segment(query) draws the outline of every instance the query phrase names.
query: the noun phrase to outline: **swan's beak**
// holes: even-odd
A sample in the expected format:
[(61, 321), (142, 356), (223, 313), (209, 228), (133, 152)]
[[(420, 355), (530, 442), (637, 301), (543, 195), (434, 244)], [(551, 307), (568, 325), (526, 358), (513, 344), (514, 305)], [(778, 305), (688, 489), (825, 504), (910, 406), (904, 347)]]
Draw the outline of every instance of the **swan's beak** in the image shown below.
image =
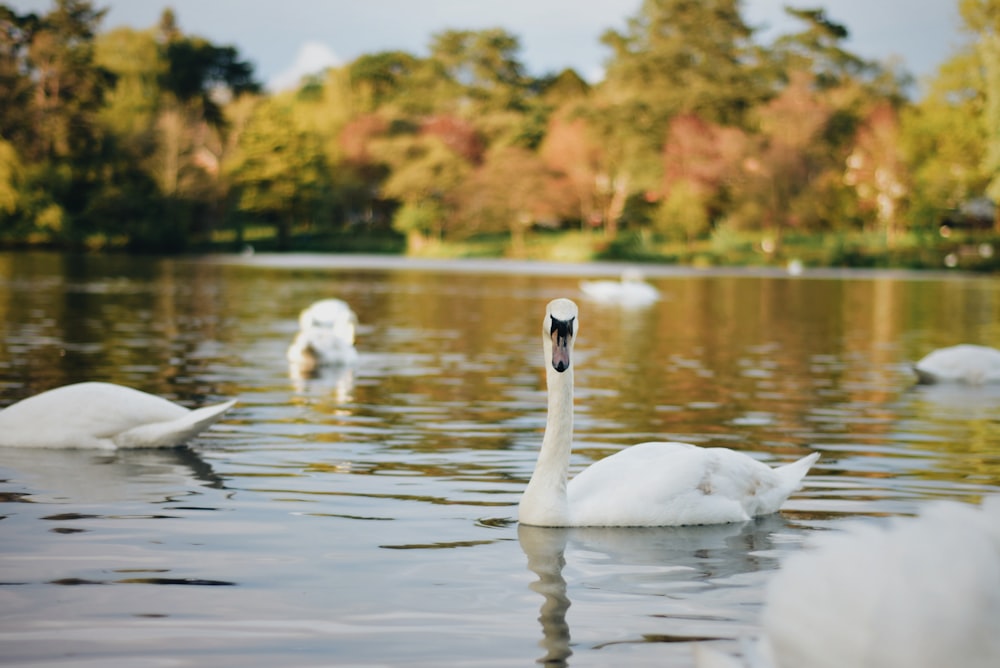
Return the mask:
[(568, 321), (563, 321), (552, 318), (552, 322), (550, 334), (552, 341), (552, 366), (558, 372), (563, 372), (570, 367), (570, 344), (573, 334), (573, 318)]

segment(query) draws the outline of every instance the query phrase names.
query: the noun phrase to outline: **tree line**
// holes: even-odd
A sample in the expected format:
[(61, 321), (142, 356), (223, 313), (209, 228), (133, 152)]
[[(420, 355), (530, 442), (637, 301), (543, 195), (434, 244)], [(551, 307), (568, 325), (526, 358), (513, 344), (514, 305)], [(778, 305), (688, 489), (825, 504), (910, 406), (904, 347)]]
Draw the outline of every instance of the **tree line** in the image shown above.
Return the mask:
[(174, 251), (197, 247), (227, 231), (239, 244), (252, 229), (270, 229), (281, 249), (304, 237), (399, 234), (413, 250), (431, 242), (494, 234), (509, 238), (510, 254), (522, 254), (527, 237), (538, 229), (592, 229), (613, 244), (627, 238), (693, 240), (724, 231), (759, 231), (773, 235), (870, 230), (890, 240), (908, 232), (935, 231), (945, 220), (993, 225), (992, 201), (1000, 200), (1000, 0), (958, 0), (969, 42), (939, 68), (915, 101), (913, 80), (901, 65), (868, 61), (845, 48), (849, 30), (822, 9), (785, 8), (799, 28), (762, 45), (741, 14), (739, 0), (645, 0), (623, 30), (608, 30), (600, 40), (609, 53), (603, 80), (591, 84), (571, 70), (534, 77), (526, 73), (517, 37), (501, 29), (444, 31), (431, 37), (426, 57), (397, 50), (370, 54), (303, 80), (294, 90), (266, 93), (239, 51), (183, 32), (170, 8), (148, 29), (99, 30), (106, 11), (85, 0), (56, 0), (46, 15), (25, 14), (0, 6), (0, 243)]

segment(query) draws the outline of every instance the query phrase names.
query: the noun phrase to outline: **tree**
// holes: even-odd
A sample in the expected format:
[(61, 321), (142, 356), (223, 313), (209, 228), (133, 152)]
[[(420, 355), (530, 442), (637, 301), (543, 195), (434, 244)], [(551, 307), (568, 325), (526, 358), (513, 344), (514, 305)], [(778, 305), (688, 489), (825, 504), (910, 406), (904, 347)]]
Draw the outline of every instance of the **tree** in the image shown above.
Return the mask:
[(393, 220), (393, 228), (407, 236), (410, 251), (419, 251), (429, 240), (441, 238), (444, 232), (447, 202), (454, 191), (465, 179), (471, 169), (469, 162), (450, 148), (438, 135), (415, 131), (388, 136), (373, 147), (380, 160), (391, 167), (381, 190), (383, 196), (399, 201), (403, 205)]
[(242, 135), (239, 150), (229, 168), (229, 174), (236, 197), (237, 217), (273, 223), (278, 233), (279, 249), (288, 249), (293, 225), (297, 223), (308, 224), (329, 213), (329, 172), (316, 136), (297, 127), (291, 109), (272, 99), (259, 103)]
[(558, 220), (567, 213), (570, 203), (565, 183), (552, 172), (535, 153), (519, 147), (502, 147), (489, 153), (486, 160), (464, 184), (459, 191), (460, 215), (467, 221), (476, 221), (475, 227), (468, 223), (465, 229), (490, 230), (507, 230), (511, 235), (511, 254), (515, 257), (524, 257), (526, 253), (526, 234), (532, 224), (537, 222)]
[[(662, 192), (665, 204), (673, 215), (683, 210), (698, 222), (691, 222), (674, 215), (673, 222), (686, 230), (689, 239), (706, 230), (723, 210), (727, 187), (738, 177), (745, 155), (746, 136), (740, 129), (708, 123), (694, 114), (677, 115), (671, 122), (663, 149), (663, 179)], [(660, 215), (658, 227), (663, 231), (670, 218)]]
[(0, 5), (0, 98), (5, 102), (0, 107), (0, 135), (10, 142), (18, 152), (25, 154), (32, 148), (36, 129), (34, 125), (33, 102), (34, 83), (31, 73), (29, 51), (32, 40), (40, 25), (40, 18), (34, 14), (19, 15), (6, 6)]
[(518, 59), (520, 47), (518, 38), (500, 28), (479, 31), (459, 30), (449, 30), (434, 35), (430, 46), (431, 60), (440, 67), (456, 91), (456, 101), (460, 106), (467, 100), (481, 111), (517, 110), (523, 108), (528, 81), (524, 74), (524, 67)]
[(629, 195), (658, 190), (662, 174), (661, 145), (671, 118), (687, 113), (714, 124), (745, 126), (750, 110), (770, 93), (761, 73), (760, 59), (752, 40), (753, 32), (740, 15), (738, 0), (644, 0), (637, 14), (629, 19), (625, 32), (607, 31), (601, 41), (612, 49), (604, 82), (595, 90), (590, 122), (608, 148), (606, 172), (622, 203)]
[(788, 85), (775, 97), (757, 110), (758, 130), (755, 143), (746, 150), (742, 179), (734, 196), (734, 206), (728, 219), (742, 227), (762, 226), (778, 234), (789, 228), (817, 230), (836, 217), (836, 213), (822, 210), (826, 200), (821, 191), (833, 184), (842, 184), (844, 153), (827, 133), (836, 110), (817, 88), (813, 74), (801, 68), (790, 73)]
[(604, 148), (595, 140), (584, 118), (567, 110), (552, 117), (539, 153), (548, 168), (565, 176), (575, 202), (576, 216), (584, 226), (600, 226), (611, 217), (616, 217), (619, 212), (611, 213), (610, 208), (611, 203), (600, 183), (608, 181), (602, 172)]
[[(986, 144), (982, 168), (989, 181), (985, 192), (995, 202), (1000, 201), (1000, 0), (961, 0), (959, 7), (966, 28), (975, 35), (975, 52), (977, 56), (984, 102), (980, 114)], [(1000, 229), (1000, 207), (998, 207), (996, 226)]]
[(797, 9), (786, 6), (785, 13), (807, 24), (800, 32), (781, 36), (776, 39), (771, 50), (773, 60), (777, 63), (779, 71), (788, 73), (811, 72), (816, 86), (820, 89), (835, 88), (853, 80), (858, 80), (877, 73), (880, 69), (877, 65), (845, 50), (842, 45), (849, 37), (849, 31), (845, 26), (830, 19), (824, 9)]
[(969, 121), (981, 118), (984, 99), (977, 56), (970, 45), (941, 65), (929, 81), (925, 95), (915, 104), (904, 109), (901, 115), (900, 140), (913, 184), (908, 210), (914, 226), (936, 229), (949, 210), (956, 210), (967, 200), (984, 195), (990, 179), (983, 168), (985, 164), (985, 146), (989, 143), (985, 134), (985, 124)]
[(644, 0), (637, 15), (629, 19), (626, 32), (607, 31), (601, 41), (613, 50), (602, 89), (606, 95), (634, 108), (636, 121), (642, 130), (651, 130), (659, 137), (670, 118), (681, 113), (692, 113), (708, 121), (722, 124), (741, 125), (750, 109), (768, 94), (758, 79), (757, 51), (752, 42), (753, 32), (740, 15), (738, 0)]
[(899, 131), (898, 116), (890, 104), (884, 102), (873, 110), (859, 130), (855, 145), (848, 159), (844, 182), (856, 190), (859, 200), (866, 209), (873, 212), (877, 226), (884, 231), (889, 245), (893, 244), (899, 231), (900, 223), (901, 203), (908, 193), (907, 175), (899, 148)]
[(389, 51), (361, 56), (349, 65), (350, 83), (359, 99), (359, 113), (370, 113), (379, 110), (410, 115), (432, 114), (439, 105), (439, 99), (447, 88), (444, 73), (430, 59), (421, 59), (403, 51)]

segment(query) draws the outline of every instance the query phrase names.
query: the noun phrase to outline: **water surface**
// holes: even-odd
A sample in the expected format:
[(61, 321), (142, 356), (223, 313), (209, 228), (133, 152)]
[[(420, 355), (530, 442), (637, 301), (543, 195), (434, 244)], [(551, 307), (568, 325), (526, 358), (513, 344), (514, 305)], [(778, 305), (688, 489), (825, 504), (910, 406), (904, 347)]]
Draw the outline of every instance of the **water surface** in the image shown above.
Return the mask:
[[(0, 406), (60, 384), (93, 379), (127, 384), (193, 406), (238, 396), (240, 403), (221, 424), (184, 449), (118, 452), (0, 450), (0, 663), (26, 665), (189, 666), (512, 666), (544, 661), (581, 666), (690, 666), (693, 641), (735, 650), (737, 638), (755, 632), (765, 582), (808, 535), (856, 519), (877, 522), (941, 498), (973, 502), (1000, 489), (1000, 390), (914, 387), (909, 364), (936, 346), (1000, 341), (1000, 281), (960, 274), (720, 272), (649, 268), (646, 275), (665, 297), (651, 308), (627, 310), (585, 302), (577, 285), (588, 274), (617, 274), (620, 266), (402, 263), (370, 258), (258, 257), (247, 260), (89, 257), (20, 253), (0, 255)], [(637, 441), (670, 439), (741, 449), (773, 465), (819, 450), (821, 460), (782, 513), (742, 525), (659, 529), (547, 530), (516, 526), (516, 503), (533, 467), (546, 412), (539, 328), (547, 300), (573, 296), (580, 303), (575, 469)], [(300, 308), (329, 295), (348, 300), (360, 316), (359, 362), (354, 368), (303, 381), (290, 377), (284, 358)]]

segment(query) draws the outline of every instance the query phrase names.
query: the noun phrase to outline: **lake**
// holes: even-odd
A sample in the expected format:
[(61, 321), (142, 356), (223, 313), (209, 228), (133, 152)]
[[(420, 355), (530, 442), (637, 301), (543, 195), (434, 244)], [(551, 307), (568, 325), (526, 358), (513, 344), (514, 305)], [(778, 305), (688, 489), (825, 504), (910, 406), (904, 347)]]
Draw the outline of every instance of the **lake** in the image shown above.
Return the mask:
[[(0, 407), (57, 385), (84, 380), (116, 381), (193, 407), (235, 396), (241, 403), (218, 424), (185, 448), (157, 451), (0, 451), (0, 664), (44, 666), (527, 666), (690, 666), (695, 641), (736, 652), (739, 638), (756, 633), (765, 583), (811, 533), (914, 512), (933, 499), (977, 500), (1000, 489), (1000, 389), (917, 387), (909, 365), (934, 348), (961, 342), (1000, 342), (1000, 282), (995, 277), (945, 273), (743, 270), (642, 267), (664, 298), (651, 307), (632, 309), (589, 303), (580, 295), (581, 278), (618, 275), (622, 265), (409, 261), (378, 257), (282, 256), (179, 258), (84, 256), (21, 252), (0, 254)], [(739, 525), (679, 528), (558, 530), (517, 527), (517, 501), (532, 471), (546, 416), (540, 328), (547, 300), (573, 297), (581, 307), (577, 357), (575, 470), (634, 442), (674, 439), (743, 450), (774, 466), (818, 450), (822, 457), (780, 514)], [(302, 308), (325, 296), (345, 299), (359, 315), (359, 360), (355, 367), (304, 381), (291, 377), (284, 356)]]

